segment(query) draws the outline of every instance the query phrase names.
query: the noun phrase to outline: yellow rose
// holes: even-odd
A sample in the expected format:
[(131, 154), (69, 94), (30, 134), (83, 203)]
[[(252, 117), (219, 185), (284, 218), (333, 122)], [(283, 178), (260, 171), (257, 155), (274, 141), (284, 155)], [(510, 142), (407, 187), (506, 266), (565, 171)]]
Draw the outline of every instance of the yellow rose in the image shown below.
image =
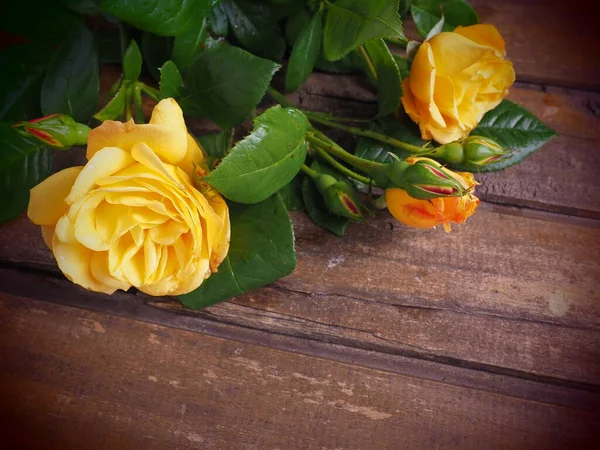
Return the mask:
[(89, 133), (87, 151), (88, 163), (82, 167), (71, 167), (53, 175), (31, 190), (28, 216), (36, 225), (41, 225), (44, 240), (53, 252), (60, 269), (69, 279), (87, 289), (111, 294), (118, 289), (126, 290), (132, 286), (150, 295), (180, 295), (196, 289), (220, 264), (228, 252), (230, 232), (228, 207), (219, 194), (209, 189), (203, 194), (190, 183), (195, 163), (202, 163), (204, 156), (194, 139), (188, 134), (180, 107), (173, 99), (165, 99), (155, 107), (149, 124), (141, 124), (107, 121)]
[[(405, 190), (398, 188), (386, 189), (385, 198), (388, 209), (395, 219), (408, 226), (419, 228), (431, 228), (438, 225), (442, 225), (446, 231), (451, 231), (451, 223), (464, 223), (475, 211), (479, 204), (479, 199), (470, 192), (460, 197), (443, 197), (426, 200), (416, 199), (410, 196)], [(476, 183), (472, 174), (463, 172), (457, 173), (451, 172), (452, 176), (462, 184), (464, 188), (473, 190)]]
[(414, 58), (409, 76), (403, 83), (404, 94), (402, 101), (404, 108), (413, 121), (419, 125), (423, 139), (433, 139), (443, 144), (464, 138), (475, 128), (485, 113), (496, 107), (507, 94), (509, 88), (515, 80), (515, 75), (511, 61), (503, 59), (506, 53), (504, 40), (494, 26), (480, 24), (466, 27), (457, 27), (454, 32), (442, 32), (422, 44)]

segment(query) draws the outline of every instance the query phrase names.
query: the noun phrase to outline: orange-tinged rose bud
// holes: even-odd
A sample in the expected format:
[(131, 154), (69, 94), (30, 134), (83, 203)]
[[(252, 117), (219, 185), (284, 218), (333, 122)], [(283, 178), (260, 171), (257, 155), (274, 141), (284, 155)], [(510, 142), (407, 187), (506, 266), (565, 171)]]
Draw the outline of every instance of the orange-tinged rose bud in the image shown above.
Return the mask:
[(505, 53), (505, 44), (497, 29), (491, 25), (478, 24), (466, 27), (458, 27), (452, 32), (441, 32), (422, 44), (414, 58), (409, 76), (403, 83), (404, 94), (402, 101), (404, 108), (413, 121), (418, 123), (423, 139), (433, 139), (440, 143), (445, 144), (465, 138), (477, 125), (486, 112), (496, 107), (507, 94), (509, 88), (515, 80), (515, 74), (511, 62), (504, 59)]
[(385, 196), (388, 209), (395, 219), (408, 226), (419, 228), (431, 228), (441, 224), (446, 231), (451, 231), (451, 223), (462, 223), (474, 213), (479, 203), (479, 199), (470, 193), (462, 197), (450, 197), (436, 198), (429, 200), (425, 200), (415, 199), (409, 196), (407, 192), (401, 189), (395, 188), (387, 190)]
[(474, 177), (471, 173), (458, 173), (447, 171), (465, 188), (466, 193), (459, 197), (444, 197), (432, 198), (428, 200), (418, 199), (410, 196), (406, 190), (398, 188), (387, 189), (385, 193), (385, 199), (389, 211), (397, 220), (406, 225), (419, 228), (431, 228), (441, 224), (447, 232), (451, 230), (451, 223), (464, 223), (475, 211), (479, 204), (479, 199), (471, 193), (476, 183)]
[(195, 289), (219, 266), (229, 249), (230, 224), (227, 204), (216, 191), (202, 192), (192, 185), (193, 165), (201, 166), (203, 155), (195, 140), (188, 135), (180, 108), (173, 99), (165, 99), (155, 107), (150, 124), (144, 125), (107, 121), (89, 133), (87, 153), (88, 161), (85, 166), (66, 169), (51, 176), (31, 191), (28, 215), (35, 224), (41, 225), (44, 239), (53, 252), (59, 267), (69, 279), (87, 289), (111, 294), (118, 289), (127, 290), (132, 286), (150, 295), (182, 295)]

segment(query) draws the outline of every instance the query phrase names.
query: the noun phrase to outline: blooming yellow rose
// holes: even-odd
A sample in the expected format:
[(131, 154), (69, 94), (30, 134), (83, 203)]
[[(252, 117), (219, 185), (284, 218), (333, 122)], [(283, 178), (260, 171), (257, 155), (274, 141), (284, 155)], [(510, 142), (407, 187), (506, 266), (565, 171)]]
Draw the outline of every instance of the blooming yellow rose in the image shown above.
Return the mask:
[(386, 189), (385, 198), (388, 209), (395, 219), (408, 226), (419, 228), (431, 228), (438, 225), (442, 225), (446, 231), (451, 231), (451, 223), (464, 223), (475, 211), (479, 204), (479, 199), (471, 193), (476, 183), (471, 173), (452, 173), (453, 177), (461, 183), (465, 189), (471, 190), (461, 197), (441, 197), (428, 200), (415, 199), (402, 189), (396, 188)]
[(404, 94), (402, 101), (404, 108), (413, 121), (419, 125), (423, 139), (433, 139), (443, 144), (464, 138), (475, 128), (485, 113), (496, 107), (507, 94), (509, 88), (515, 80), (515, 74), (511, 62), (504, 59), (505, 53), (505, 44), (497, 29), (491, 25), (480, 24), (466, 27), (457, 27), (454, 32), (442, 32), (422, 44), (414, 58), (409, 76), (403, 83)]
[(208, 188), (203, 194), (190, 183), (195, 163), (202, 164), (204, 156), (196, 142), (187, 132), (181, 109), (173, 99), (165, 99), (155, 107), (149, 124), (141, 124), (107, 121), (89, 133), (87, 151), (88, 163), (82, 167), (71, 167), (53, 175), (31, 190), (28, 216), (36, 224), (41, 225), (44, 239), (53, 252), (59, 267), (70, 280), (92, 291), (111, 293), (118, 289), (126, 290), (132, 286), (151, 295), (180, 295), (196, 289), (219, 265), (226, 255), (229, 247), (230, 228), (228, 208), (221, 196)]

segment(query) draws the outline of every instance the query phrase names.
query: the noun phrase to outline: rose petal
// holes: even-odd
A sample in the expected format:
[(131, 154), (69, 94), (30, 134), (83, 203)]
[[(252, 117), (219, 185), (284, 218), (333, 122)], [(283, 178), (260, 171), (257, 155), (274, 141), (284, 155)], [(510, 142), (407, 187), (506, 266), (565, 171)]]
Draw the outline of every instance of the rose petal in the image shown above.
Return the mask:
[(437, 70), (431, 46), (428, 42), (424, 42), (419, 49), (416, 54), (411, 67), (409, 82), (410, 89), (415, 97), (422, 102), (427, 105), (428, 111), (431, 118), (438, 126), (445, 127), (445, 122), (439, 110), (434, 101), (435, 82)]
[(42, 225), (41, 228), (42, 235), (44, 242), (51, 251), (52, 249), (52, 243), (54, 235), (54, 231), (55, 227), (53, 226), (46, 225)]
[(162, 99), (154, 108), (149, 124), (161, 125), (183, 131), (187, 133), (187, 130), (182, 110), (176, 101), (172, 98)]
[(95, 226), (99, 235), (108, 246), (138, 225), (136, 218), (131, 215), (131, 208), (127, 206), (110, 204), (106, 202), (102, 202), (96, 209), (95, 220)]
[(76, 240), (91, 250), (98, 251), (105, 251), (109, 249), (110, 243), (105, 241), (99, 232), (96, 226), (96, 209), (104, 199), (101, 194), (95, 193), (95, 195), (91, 195), (84, 198), (82, 206), (80, 207), (74, 222)]
[(108, 252), (92, 252), (90, 260), (90, 269), (93, 276), (98, 282), (115, 289), (119, 289), (126, 291), (132, 286), (128, 283), (117, 279), (111, 275), (108, 270)]
[(67, 216), (63, 216), (57, 223), (55, 230), (55, 234), (57, 239), (63, 243), (69, 244), (73, 244), (78, 243), (76, 236), (75, 229), (73, 222)]
[(114, 293), (116, 289), (100, 282), (92, 274), (90, 268), (90, 259), (93, 252), (82, 245), (77, 243), (73, 244), (61, 243), (56, 237), (53, 241), (53, 250), (58, 266), (68, 279), (88, 290), (110, 294)]
[(52, 175), (30, 190), (30, 199), (27, 214), (31, 221), (37, 225), (49, 225), (54, 226), (62, 215), (67, 211), (68, 207), (65, 201), (83, 167), (79, 166), (66, 169)]
[(479, 61), (486, 53), (490, 52), (490, 48), (479, 44), (462, 35), (450, 32), (443, 32), (433, 37), (429, 42), (438, 76), (453, 76), (458, 74)]
[(70, 204), (74, 203), (96, 186), (96, 181), (103, 178), (116, 173), (133, 164), (134, 160), (130, 154), (120, 148), (114, 147), (106, 147), (99, 151), (90, 159), (77, 178), (68, 197), (64, 200)]
[(446, 76), (436, 76), (436, 88), (434, 94), (434, 100), (443, 116), (448, 116), (456, 120), (461, 128), (463, 128), (460, 118), (457, 105), (454, 84), (451, 78)]
[(142, 142), (134, 145), (131, 152), (134, 159), (147, 168), (161, 175), (166, 179), (171, 181), (175, 184), (182, 188), (181, 183), (174, 177), (171, 174), (165, 165), (149, 146)]
[(505, 47), (505, 42), (495, 26), (487, 24), (478, 24), (465, 27), (459, 26), (453, 31), (481, 45), (485, 45), (491, 47), (499, 53), (499, 56), (503, 56), (506, 54)]
[(218, 225), (218, 231), (215, 236), (211, 246), (212, 248), (212, 253), (210, 257), (210, 268), (212, 272), (216, 272), (218, 267), (227, 255), (229, 249), (230, 239), (230, 223), (228, 206), (221, 196), (217, 194), (216, 196), (210, 198), (209, 203), (221, 221)]
[(110, 188), (111, 185), (117, 184), (121, 185), (125, 182), (141, 187), (147, 187), (143, 181), (148, 180), (157, 180), (161, 186), (166, 186), (179, 187), (180, 182), (172, 179), (173, 175), (167, 179), (162, 175), (154, 171), (139, 163), (135, 163), (130, 166), (114, 174), (97, 180), (96, 184), (104, 188)]
[(173, 245), (175, 241), (179, 239), (183, 233), (187, 233), (189, 230), (189, 226), (185, 223), (173, 221), (172, 220), (157, 226), (148, 231), (149, 235), (154, 242), (160, 245), (168, 246)]
[(385, 192), (388, 209), (395, 219), (408, 226), (419, 228), (431, 228), (443, 222), (443, 218), (432, 202), (425, 200), (415, 199), (409, 196), (405, 190), (394, 188), (389, 189)]
[(147, 285), (152, 279), (155, 272), (158, 267), (160, 261), (160, 257), (158, 249), (156, 245), (147, 233), (144, 243), (143, 252), (144, 250), (144, 265), (145, 273), (143, 285)]
[(135, 124), (132, 120), (126, 123), (111, 121), (104, 121), (102, 125), (89, 132), (86, 158), (91, 159), (97, 152), (106, 147), (118, 147), (130, 153), (133, 146), (140, 142), (144, 142), (158, 154), (160, 158), (169, 163), (175, 164), (183, 159), (187, 151), (187, 131), (177, 128), (154, 124)]

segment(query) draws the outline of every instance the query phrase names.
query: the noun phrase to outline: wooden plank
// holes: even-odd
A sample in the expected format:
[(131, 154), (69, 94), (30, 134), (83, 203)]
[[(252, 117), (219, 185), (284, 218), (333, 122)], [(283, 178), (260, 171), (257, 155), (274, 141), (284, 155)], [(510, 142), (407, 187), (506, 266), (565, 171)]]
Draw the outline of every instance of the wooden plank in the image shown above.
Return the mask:
[[(513, 61), (518, 80), (522, 81), (561, 86), (576, 87), (597, 90), (600, 86), (600, 62), (597, 57), (596, 42), (600, 41), (600, 34), (594, 21), (595, 11), (591, 3), (582, 2), (568, 3), (556, 0), (503, 0), (471, 0), (481, 22), (496, 25), (506, 42), (507, 58)], [(422, 40), (417, 34), (412, 20), (405, 23), (407, 35), (414, 39)]]
[[(299, 265), (293, 274), (274, 285), (284, 292), (261, 291), (238, 298), (235, 302), (254, 309), (282, 314), (278, 330), (293, 328), (294, 319), (303, 319), (301, 326), (310, 326), (305, 335), (318, 333), (331, 340), (341, 336), (367, 348), (463, 363), (506, 368), (525, 373), (598, 384), (600, 380), (598, 345), (600, 337), (600, 288), (598, 231), (493, 213), (481, 214), (468, 226), (441, 240), (439, 235), (404, 229), (390, 230), (390, 221), (374, 221), (370, 227), (353, 227), (343, 240), (327, 235), (301, 217), (294, 217)], [(273, 317), (249, 316), (223, 305), (209, 312), (247, 326), (275, 327)]]
[[(540, 378), (500, 368), (492, 368), (481, 365), (470, 367), (463, 362), (453, 365), (447, 361), (440, 362), (420, 357), (414, 353), (408, 356), (388, 351), (384, 348), (364, 349), (364, 342), (352, 340), (350, 335), (336, 334), (334, 327), (316, 326), (313, 322), (273, 312), (258, 311), (254, 308), (232, 303), (225, 303), (203, 311), (193, 312), (185, 309), (174, 299), (149, 297), (139, 294), (118, 292), (107, 300), (106, 296), (81, 289), (58, 277), (41, 273), (29, 273), (0, 267), (1, 292), (117, 316), (125, 318), (207, 334), (212, 336), (244, 342), (386, 371), (427, 380), (442, 382), (483, 391), (518, 397), (523, 399), (595, 412), (600, 412), (600, 389), (574, 382)], [(294, 326), (282, 329), (281, 324), (294, 322)]]
[[(357, 347), (494, 371), (561, 382), (570, 381), (587, 385), (600, 385), (600, 229), (524, 217), (483, 209), (468, 224), (447, 235), (438, 230), (423, 231), (398, 226), (388, 217), (381, 216), (367, 225), (353, 225), (343, 240), (319, 229), (300, 213), (294, 215), (298, 257), (298, 266), (293, 274), (274, 285), (239, 298), (235, 302), (246, 308), (238, 309), (223, 304), (208, 311), (218, 320), (295, 336), (311, 337)], [(53, 264), (39, 237), (37, 248), (31, 247), (38, 230), (24, 223), (9, 233), (3, 233), (0, 248), (4, 257), (18, 263)], [(158, 302), (160, 307), (173, 308), (172, 302)]]
[(77, 448), (277, 448), (481, 449), (559, 448), (589, 448), (600, 436), (597, 428), (598, 414), (407, 377), (386, 372), (138, 322), (2, 294), (0, 314), (0, 396), (0, 424), (3, 442), (10, 442), (12, 447)]
[(597, 57), (596, 43), (600, 38), (590, 4), (585, 2), (573, 4), (566, 3), (561, 1), (511, 0), (499, 2), (492, 0), (474, 0), (473, 4), (479, 15), (481, 23), (491, 23), (498, 27), (507, 43), (507, 55), (514, 63), (519, 80), (538, 83), (599, 89), (600, 85), (600, 62)]

